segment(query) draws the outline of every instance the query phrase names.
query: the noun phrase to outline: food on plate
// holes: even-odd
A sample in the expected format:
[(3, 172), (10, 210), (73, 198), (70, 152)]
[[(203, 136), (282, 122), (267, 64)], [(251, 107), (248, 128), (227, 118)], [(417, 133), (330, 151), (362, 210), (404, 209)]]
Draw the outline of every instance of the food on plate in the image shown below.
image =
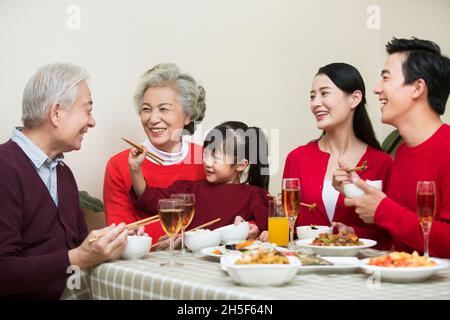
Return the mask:
[(255, 252), (246, 254), (235, 262), (236, 265), (249, 264), (289, 264), (289, 260), (287, 256), (283, 252), (276, 250), (268, 251), (270, 250), (259, 250)]
[(311, 244), (317, 246), (357, 246), (365, 244), (361, 241), (360, 241), (358, 237), (355, 233), (351, 233), (344, 231), (340, 231), (338, 234), (322, 233), (317, 237), (313, 240)]
[(223, 254), (221, 250), (217, 249), (212, 251), (213, 254), (222, 255)]
[(396, 251), (390, 253), (390, 254), (378, 257), (372, 258), (369, 260), (368, 265), (387, 267), (426, 267), (438, 265), (435, 262), (426, 257), (420, 255), (415, 251), (411, 254), (404, 252), (400, 252)]

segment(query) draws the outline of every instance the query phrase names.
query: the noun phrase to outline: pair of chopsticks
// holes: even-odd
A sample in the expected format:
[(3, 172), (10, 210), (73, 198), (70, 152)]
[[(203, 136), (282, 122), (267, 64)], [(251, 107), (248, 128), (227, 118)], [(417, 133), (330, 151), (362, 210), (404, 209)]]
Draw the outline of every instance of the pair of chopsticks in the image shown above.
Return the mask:
[[(197, 230), (213, 224), (218, 222), (222, 219), (220, 218), (216, 218), (218, 219), (213, 220), (201, 225), (189, 230), (186, 231), (195, 231)], [(160, 243), (158, 241), (158, 243), (153, 244), (151, 248), (153, 249), (155, 247)]]
[[(148, 225), (157, 222), (159, 222), (159, 216), (151, 216), (153, 217), (146, 218), (129, 224), (125, 227), (129, 230), (133, 230), (139, 228), (139, 227)], [(98, 240), (102, 237), (106, 235), (108, 233), (105, 231), (99, 233), (89, 240), (89, 243), (92, 243)]]
[(353, 167), (355, 168), (350, 168), (346, 169), (346, 172), (350, 173), (353, 172), (359, 171), (363, 171), (367, 170), (368, 167), (367, 162), (368, 161), (364, 161), (361, 166)]
[[(147, 151), (146, 154), (146, 156), (150, 157), (153, 160), (160, 165), (163, 165), (164, 160), (156, 155), (152, 153)], [(142, 153), (143, 152), (143, 148), (127, 139), (126, 139), (122, 137), (122, 141), (123, 140), (132, 146), (137, 149)]]

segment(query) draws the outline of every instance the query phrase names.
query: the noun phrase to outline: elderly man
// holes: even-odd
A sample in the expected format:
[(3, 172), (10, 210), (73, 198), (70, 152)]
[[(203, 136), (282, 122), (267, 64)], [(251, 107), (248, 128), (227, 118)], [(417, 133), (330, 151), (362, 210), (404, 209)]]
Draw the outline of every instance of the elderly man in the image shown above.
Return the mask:
[[(439, 46), (433, 42), (414, 38), (412, 39), (394, 39), (386, 45), (388, 57), (381, 73), (381, 80), (373, 92), (378, 95), (381, 104), (382, 122), (395, 126), (399, 131), (405, 141), (397, 150), (392, 171), (385, 194), (379, 190), (369, 186), (359, 179), (355, 183), (365, 191), (366, 195), (358, 199), (345, 199), (345, 205), (356, 206), (356, 212), (363, 221), (376, 224), (388, 230), (394, 239), (395, 250), (424, 252), (424, 239), (416, 210), (417, 203), (416, 190), (418, 180), (434, 181), (436, 186), (436, 212), (431, 231), (424, 224), (424, 231), (429, 233), (429, 250), (431, 256), (450, 258), (450, 126), (442, 122), (440, 117), (444, 112), (450, 89), (450, 60), (441, 54)], [(335, 172), (336, 180), (344, 181), (346, 173), (342, 170)]]
[(83, 269), (117, 257), (124, 251), (127, 240), (127, 230), (123, 224), (106, 228), (107, 234), (98, 241), (90, 243), (87, 239), (94, 235), (88, 236), (83, 214), (79, 206), (78, 189), (70, 168), (63, 162), (63, 153), (80, 149), (83, 138), (90, 128), (95, 126), (92, 110), (91, 92), (86, 82), (88, 75), (85, 70), (77, 66), (68, 64), (52, 64), (41, 67), (28, 82), (24, 91), (22, 114), (23, 128), (16, 128), (10, 140), (0, 146), (0, 299), (55, 299), (60, 297), (65, 287), (68, 266), (75, 265)]

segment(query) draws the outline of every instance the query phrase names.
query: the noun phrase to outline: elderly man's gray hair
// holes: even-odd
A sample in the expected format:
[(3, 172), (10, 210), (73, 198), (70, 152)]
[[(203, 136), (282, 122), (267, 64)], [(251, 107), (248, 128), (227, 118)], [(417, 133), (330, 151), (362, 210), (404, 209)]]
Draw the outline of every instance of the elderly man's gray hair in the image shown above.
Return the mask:
[(43, 124), (47, 113), (53, 104), (58, 103), (64, 108), (68, 109), (72, 106), (76, 99), (77, 95), (77, 84), (82, 81), (86, 81), (90, 76), (85, 69), (76, 65), (64, 63), (56, 63), (41, 66), (28, 82), (23, 92), (22, 107), (22, 122), (26, 128), (33, 128), (38, 127)]

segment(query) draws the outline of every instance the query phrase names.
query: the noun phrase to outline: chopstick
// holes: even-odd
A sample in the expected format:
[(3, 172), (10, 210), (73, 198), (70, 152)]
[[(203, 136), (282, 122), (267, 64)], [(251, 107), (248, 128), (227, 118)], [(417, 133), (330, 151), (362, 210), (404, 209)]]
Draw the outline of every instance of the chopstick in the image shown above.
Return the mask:
[[(160, 165), (163, 165), (164, 160), (158, 156), (148, 151), (146, 152), (146, 156), (148, 156), (149, 157)], [(122, 141), (123, 140), (132, 146), (137, 149), (141, 152), (143, 152), (143, 148), (127, 139), (122, 137)]]
[(312, 210), (316, 208), (317, 206), (317, 204), (315, 203), (308, 204), (301, 202), (300, 205), (303, 206), (307, 207), (310, 210)]
[(368, 166), (367, 165), (367, 161), (364, 161), (361, 166), (353, 167), (355, 168), (349, 168), (345, 170), (349, 173), (356, 171), (363, 171), (367, 170)]
[[(189, 230), (186, 231), (195, 231), (202, 228), (218, 222), (222, 219), (220, 218), (216, 218), (218, 219), (213, 220), (201, 225)], [(158, 245), (160, 243), (158, 242), (154, 244), (151, 247), (152, 249)]]
[(218, 222), (222, 219), (221, 218), (217, 218), (217, 219), (211, 221), (196, 227), (192, 229), (186, 231), (195, 231), (202, 228)]
[[(129, 224), (125, 227), (129, 230), (133, 230), (142, 226), (144, 226), (157, 222), (159, 222), (159, 216), (153, 216), (148, 218), (146, 218)], [(106, 235), (108, 233), (105, 231), (103, 231), (94, 236), (93, 238), (89, 239), (89, 243), (92, 243), (98, 240), (102, 237)]]

